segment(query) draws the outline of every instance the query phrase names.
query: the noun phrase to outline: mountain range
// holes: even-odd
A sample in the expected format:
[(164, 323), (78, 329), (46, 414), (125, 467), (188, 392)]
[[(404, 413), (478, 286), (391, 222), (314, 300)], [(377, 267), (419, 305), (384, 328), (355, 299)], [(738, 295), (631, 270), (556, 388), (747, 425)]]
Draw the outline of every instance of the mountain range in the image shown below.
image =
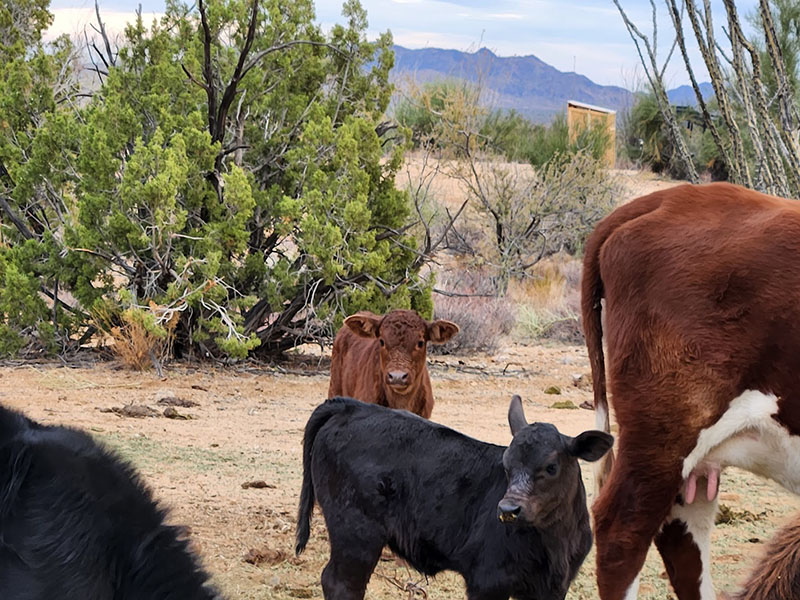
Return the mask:
[[(562, 72), (533, 55), (523, 56), (500, 57), (484, 47), (472, 53), (455, 50), (434, 48), (410, 49), (395, 45), (395, 66), (392, 73), (393, 80), (400, 87), (410, 79), (420, 84), (446, 79), (463, 79), (480, 83), (485, 97), (495, 108), (512, 109), (537, 122), (548, 122), (557, 114), (565, 111), (567, 100), (574, 100), (623, 112), (633, 104), (633, 92), (622, 87), (599, 85), (583, 75), (573, 72)], [(695, 104), (694, 92), (689, 85), (667, 91), (671, 101), (676, 104)], [(714, 94), (710, 83), (702, 83), (701, 90), (706, 97)]]

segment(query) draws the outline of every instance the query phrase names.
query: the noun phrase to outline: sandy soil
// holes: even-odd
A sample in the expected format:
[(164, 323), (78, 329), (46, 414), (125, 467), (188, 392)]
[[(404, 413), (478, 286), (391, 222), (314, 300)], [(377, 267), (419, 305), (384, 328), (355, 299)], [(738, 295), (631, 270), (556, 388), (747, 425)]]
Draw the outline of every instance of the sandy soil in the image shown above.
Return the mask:
[[(48, 364), (0, 368), (0, 400), (42, 422), (83, 427), (134, 463), (160, 500), (172, 510), (172, 521), (189, 526), (193, 543), (216, 582), (230, 598), (321, 598), (319, 576), (327, 558), (327, 545), (321, 515), (315, 514), (310, 547), (298, 560), (293, 557), (294, 518), (300, 489), (302, 429), (311, 410), (325, 397), (328, 382), (326, 360), (306, 355), (278, 368), (230, 368), (184, 365), (172, 366), (163, 380), (150, 373), (133, 373), (106, 362), (90, 368), (69, 368)], [(588, 361), (583, 346), (508, 346), (494, 356), (431, 358), (431, 372), (436, 398), (433, 419), (480, 439), (506, 445), (510, 438), (505, 415), (511, 393), (522, 394), (528, 419), (553, 422), (564, 432), (573, 435), (594, 426), (591, 410), (550, 408), (557, 401), (570, 401), (576, 406), (591, 396), (587, 386), (575, 387), (574, 377), (588, 373)], [(800, 504), (797, 499), (771, 484), (740, 473), (726, 472), (722, 485), (722, 501), (736, 512), (752, 512), (754, 522), (741, 519), (716, 529), (714, 550), (714, 571), (719, 588), (728, 589), (740, 578), (758, 547)], [(426, 581), (392, 561), (381, 563), (369, 587), (368, 598), (412, 598), (401, 589), (409, 581), (417, 582), (431, 599), (464, 598), (460, 577), (448, 573)], [(188, 420), (122, 417), (102, 410), (131, 403), (164, 409), (157, 401), (167, 396), (198, 402), (197, 407), (177, 408)], [(641, 598), (670, 598), (662, 566), (653, 552), (643, 577)], [(596, 598), (591, 555), (568, 597), (572, 599)], [(253, 549), (265, 560), (257, 566), (244, 561)], [(264, 481), (268, 487), (242, 489), (243, 482)], [(560, 395), (544, 394), (549, 386), (559, 386)], [(591, 487), (590, 467), (584, 466), (584, 478)]]
[[(417, 185), (427, 190), (437, 202), (452, 211), (459, 208), (467, 194), (466, 185), (451, 175), (457, 170), (454, 164), (447, 161), (437, 162), (433, 156), (427, 156), (422, 151), (408, 154), (404, 167), (398, 173), (395, 184), (402, 189), (416, 189)], [(615, 169), (610, 172), (620, 184), (622, 191), (617, 203), (623, 204), (637, 197), (659, 190), (681, 185), (685, 182), (668, 179), (647, 170), (627, 169)], [(508, 167), (520, 172), (532, 171), (532, 167), (528, 165), (513, 164)]]

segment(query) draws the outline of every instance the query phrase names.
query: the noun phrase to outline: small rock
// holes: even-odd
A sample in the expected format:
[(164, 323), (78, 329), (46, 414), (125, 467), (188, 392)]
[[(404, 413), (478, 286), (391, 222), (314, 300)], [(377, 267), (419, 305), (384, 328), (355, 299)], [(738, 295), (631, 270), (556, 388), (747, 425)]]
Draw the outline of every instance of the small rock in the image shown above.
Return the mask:
[(193, 418), (188, 415), (180, 414), (175, 408), (170, 406), (164, 409), (163, 416), (167, 418), (179, 420), (189, 420)]
[(561, 388), (556, 385), (552, 385), (544, 389), (544, 393), (546, 394), (553, 395), (560, 395), (561, 393)]
[(592, 379), (590, 374), (586, 373), (582, 374), (572, 374), (572, 385), (577, 388), (583, 390), (592, 390)]
[(583, 401), (579, 406), (580, 408), (588, 410), (594, 410), (594, 405), (592, 401)]
[(186, 408), (199, 406), (199, 403), (191, 400), (185, 399), (175, 396), (166, 396), (157, 400), (157, 403), (163, 405), (176, 407), (182, 407)]
[(550, 408), (561, 409), (576, 409), (578, 408), (572, 401), (568, 400), (564, 400), (562, 401), (558, 401), (552, 404)]
[(108, 409), (101, 409), (101, 412), (109, 412), (117, 414), (120, 416), (136, 418), (153, 417), (159, 416), (159, 412), (145, 405), (128, 404), (121, 407), (112, 407)]
[(244, 489), (253, 488), (258, 489), (262, 489), (269, 488), (273, 489), (277, 486), (269, 484), (265, 481), (261, 480), (252, 481), (244, 482), (240, 485)]
[(288, 556), (285, 552), (265, 547), (260, 549), (250, 549), (243, 558), (244, 562), (258, 566), (262, 564), (274, 565), (285, 561)]

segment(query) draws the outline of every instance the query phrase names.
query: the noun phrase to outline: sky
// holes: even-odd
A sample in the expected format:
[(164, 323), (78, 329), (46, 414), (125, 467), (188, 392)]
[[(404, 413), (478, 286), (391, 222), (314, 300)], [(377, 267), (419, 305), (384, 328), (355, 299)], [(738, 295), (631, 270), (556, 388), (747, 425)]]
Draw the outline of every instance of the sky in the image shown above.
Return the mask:
[[(392, 32), (396, 44), (411, 48), (433, 47), (472, 51), (485, 47), (502, 56), (518, 56), (533, 55), (562, 71), (579, 73), (602, 85), (617, 85), (632, 89), (642, 84), (643, 75), (636, 49), (612, 0), (361, 0), (369, 16), (369, 36), (374, 37), (387, 29)], [(56, 17), (50, 35), (81, 32), (84, 26), (94, 18), (94, 0), (53, 0), (51, 10)], [(111, 31), (121, 31), (139, 3), (122, 0), (101, 0), (100, 5), (104, 20)], [(621, 5), (644, 34), (652, 34), (652, 17), (650, 0), (619, 0)], [(662, 0), (654, 0), (658, 8), (659, 56), (664, 58), (675, 35)], [(341, 0), (316, 0), (317, 21), (325, 28), (341, 21)], [(676, 54), (666, 71), (667, 87), (675, 87), (689, 82), (681, 58)], [(158, 16), (164, 9), (163, 0), (141, 0), (144, 17)], [(722, 39), (724, 34), (721, 30), (725, 13), (721, 0), (712, 0), (718, 35)], [(759, 0), (736, 0), (736, 6), (742, 17), (755, 11)], [(692, 48), (692, 62), (701, 80), (706, 78), (699, 53)]]

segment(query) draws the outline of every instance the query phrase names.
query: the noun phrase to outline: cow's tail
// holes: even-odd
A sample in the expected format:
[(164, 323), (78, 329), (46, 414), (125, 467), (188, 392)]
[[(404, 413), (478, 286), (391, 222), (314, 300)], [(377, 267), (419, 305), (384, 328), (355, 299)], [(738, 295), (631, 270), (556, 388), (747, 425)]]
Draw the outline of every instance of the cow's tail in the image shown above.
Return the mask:
[[(596, 428), (610, 434), (610, 421), (606, 385), (605, 363), (603, 346), (602, 313), (603, 284), (600, 271), (599, 259), (600, 251), (607, 235), (601, 236), (604, 220), (587, 241), (583, 265), (581, 289), (581, 307), (584, 335), (591, 367)], [(613, 465), (614, 453), (612, 448), (595, 464), (595, 479), (596, 491), (600, 490), (605, 483)]]
[[(587, 241), (583, 264), (581, 288), (581, 309), (584, 333), (592, 374), (596, 428), (610, 434), (610, 416), (606, 385), (606, 375), (603, 345), (602, 312), (602, 300), (604, 296), (604, 285), (600, 270), (600, 254), (604, 244), (614, 231), (629, 221), (658, 208), (662, 200), (661, 195), (657, 193), (633, 201), (619, 208), (599, 223)], [(610, 450), (595, 465), (596, 492), (600, 490), (607, 480), (614, 463), (614, 451)]]
[(790, 598), (797, 598), (800, 587), (800, 515), (796, 515), (790, 523), (773, 536), (767, 545), (761, 559), (749, 576), (743, 588), (737, 593), (733, 595), (733, 600), (784, 600)]
[(305, 427), (303, 446), (303, 478), (297, 519), (295, 552), (298, 556), (305, 548), (310, 535), (310, 525), (315, 499), (315, 495), (311, 472), (311, 464), (314, 442), (319, 431), (331, 417), (343, 411), (350, 403), (346, 399), (338, 398), (333, 398), (320, 405), (315, 409)]

